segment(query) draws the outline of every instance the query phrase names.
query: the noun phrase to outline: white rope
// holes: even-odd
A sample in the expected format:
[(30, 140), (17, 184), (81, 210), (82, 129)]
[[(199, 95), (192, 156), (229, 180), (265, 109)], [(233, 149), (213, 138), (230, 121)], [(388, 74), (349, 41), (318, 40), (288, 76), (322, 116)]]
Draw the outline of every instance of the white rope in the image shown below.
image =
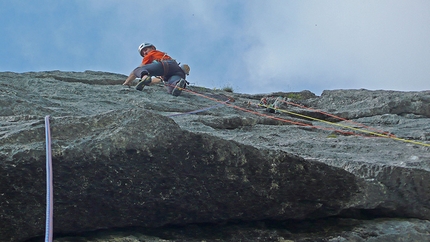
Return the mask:
[(52, 170), (52, 166), (51, 143), (51, 138), (50, 131), (49, 116), (45, 116), (45, 125), (46, 147), (46, 190), (47, 188), (46, 197), (46, 223), (45, 238), (45, 242), (52, 242), (53, 238), (53, 191)]

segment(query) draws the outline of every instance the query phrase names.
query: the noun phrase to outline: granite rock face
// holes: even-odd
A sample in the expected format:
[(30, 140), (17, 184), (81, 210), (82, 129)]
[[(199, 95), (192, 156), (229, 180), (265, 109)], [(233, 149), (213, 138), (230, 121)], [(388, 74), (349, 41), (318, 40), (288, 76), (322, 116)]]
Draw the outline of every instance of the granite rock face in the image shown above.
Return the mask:
[[(408, 92), (353, 90), (326, 91), (319, 97), (307, 91), (299, 93), (276, 93), (276, 96), (294, 97), (290, 104), (285, 104), (281, 107), (290, 112), (270, 113), (255, 105), (263, 95), (236, 94), (190, 86), (179, 98), (171, 96), (160, 86), (148, 86), (141, 92), (120, 85), (127, 76), (116, 74), (88, 71), (82, 73), (54, 71), (29, 73), (0, 73), (0, 241), (21, 241), (43, 235), (45, 223), (45, 141), (44, 116), (50, 115), (51, 125), (54, 183), (54, 232), (65, 234), (121, 227), (159, 228), (167, 225), (190, 226), (188, 225), (268, 221), (309, 221), (336, 217), (344, 219), (363, 220), (362, 224), (355, 222), (354, 228), (371, 229), (364, 217), (404, 219), (400, 222), (383, 220), (377, 223), (380, 228), (389, 228), (393, 223), (402, 228), (413, 226), (430, 229), (430, 172), (430, 92)], [(365, 235), (344, 231), (317, 237), (337, 241), (354, 237), (366, 240)], [(274, 240), (300, 238), (300, 234), (278, 236)], [(411, 238), (425, 236), (429, 233), (422, 230), (409, 234)], [(379, 131), (363, 132), (370, 127), (387, 132), (377, 136)], [(327, 112), (349, 120), (335, 121)], [(388, 235), (382, 230), (375, 237), (383, 238)], [(292, 102), (313, 108), (297, 108)], [(347, 134), (341, 131), (355, 132), (360, 135)], [(202, 111), (195, 114), (186, 114), (196, 110)]]

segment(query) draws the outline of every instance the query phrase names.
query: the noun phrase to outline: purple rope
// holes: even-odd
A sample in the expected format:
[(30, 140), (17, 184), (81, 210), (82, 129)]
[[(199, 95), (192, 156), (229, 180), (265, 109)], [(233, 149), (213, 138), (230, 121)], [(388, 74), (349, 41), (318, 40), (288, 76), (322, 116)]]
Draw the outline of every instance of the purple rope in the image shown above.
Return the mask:
[(53, 238), (53, 191), (52, 170), (52, 166), (51, 143), (50, 126), (49, 121), (49, 115), (45, 117), (45, 125), (46, 147), (46, 187), (47, 191), (46, 196), (46, 223), (45, 238), (45, 242), (52, 242)]

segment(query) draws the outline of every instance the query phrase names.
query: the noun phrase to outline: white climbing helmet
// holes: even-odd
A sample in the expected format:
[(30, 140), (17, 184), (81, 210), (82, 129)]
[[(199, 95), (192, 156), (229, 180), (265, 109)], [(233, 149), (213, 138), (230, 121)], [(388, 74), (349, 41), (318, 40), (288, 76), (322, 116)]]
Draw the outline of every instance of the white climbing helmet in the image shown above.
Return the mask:
[(147, 47), (154, 47), (155, 49), (155, 46), (153, 44), (149, 43), (141, 43), (143, 44), (139, 45), (138, 50), (139, 53), (141, 53), (142, 49), (143, 49)]
[(187, 64), (181, 64), (180, 66), (182, 70), (183, 70), (186, 75), (189, 75), (190, 69), (189, 65)]

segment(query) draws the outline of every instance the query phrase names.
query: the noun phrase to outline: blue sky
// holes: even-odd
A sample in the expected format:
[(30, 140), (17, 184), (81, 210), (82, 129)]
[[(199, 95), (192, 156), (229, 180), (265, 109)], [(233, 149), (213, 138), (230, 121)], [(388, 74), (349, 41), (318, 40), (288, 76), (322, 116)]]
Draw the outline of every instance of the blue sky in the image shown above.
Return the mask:
[(72, 71), (104, 71), (128, 75), (142, 61), (136, 49), (143, 42), (150, 42), (180, 62), (191, 65), (189, 81), (196, 85), (214, 88), (232, 87), (237, 93), (267, 93), (281, 91), (287, 92), (309, 90), (320, 96), (323, 90), (360, 88), (409, 91), (430, 89), (430, 1), (426, 0), (323, 0), (219, 0), (215, 1), (197, 0), (43, 0), (2, 0), (0, 4), (0, 71), (22, 72), (55, 70)]

